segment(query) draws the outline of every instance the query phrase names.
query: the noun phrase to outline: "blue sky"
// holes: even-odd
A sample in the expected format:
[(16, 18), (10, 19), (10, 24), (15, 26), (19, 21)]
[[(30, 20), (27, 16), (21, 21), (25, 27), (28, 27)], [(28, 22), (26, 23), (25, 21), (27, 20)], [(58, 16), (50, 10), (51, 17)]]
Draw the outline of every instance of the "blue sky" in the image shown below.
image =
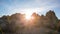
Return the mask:
[(16, 13), (23, 13), (27, 12), (30, 13), (28, 12), (32, 13), (35, 12), (39, 14), (44, 14), (49, 10), (54, 10), (54, 12), (55, 12), (57, 17), (60, 19), (60, 1), (59, 3), (60, 0), (0, 0), (0, 16), (6, 15), (10, 15)]

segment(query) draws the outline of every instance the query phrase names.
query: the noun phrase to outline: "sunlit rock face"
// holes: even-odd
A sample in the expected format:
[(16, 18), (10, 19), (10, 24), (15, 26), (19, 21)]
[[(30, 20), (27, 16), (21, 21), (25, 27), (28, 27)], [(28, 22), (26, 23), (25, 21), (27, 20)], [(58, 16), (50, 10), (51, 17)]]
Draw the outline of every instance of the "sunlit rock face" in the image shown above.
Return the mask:
[(47, 16), (41, 15), (41, 16), (35, 13), (34, 12), (31, 16), (35, 17), (33, 18), (35, 19), (27, 20), (25, 18), (25, 14), (23, 14), (17, 13), (10, 16), (4, 16), (0, 18), (0, 28), (1, 26), (0, 30), (1, 28), (0, 32), (2, 29), (2, 33), (3, 32), (6, 34), (51, 34), (55, 32), (53, 31), (58, 30), (55, 28), (60, 28), (56, 25), (58, 25), (59, 22), (60, 24), (60, 19), (59, 21), (55, 14), (53, 10), (52, 12), (51, 10), (47, 12), (46, 15)]

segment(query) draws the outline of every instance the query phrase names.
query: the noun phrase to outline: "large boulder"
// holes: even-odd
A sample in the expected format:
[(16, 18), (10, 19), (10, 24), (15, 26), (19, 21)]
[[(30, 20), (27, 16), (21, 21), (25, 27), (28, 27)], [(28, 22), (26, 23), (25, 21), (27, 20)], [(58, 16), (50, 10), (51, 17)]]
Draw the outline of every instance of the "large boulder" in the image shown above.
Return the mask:
[(46, 14), (46, 17), (49, 17), (46, 19), (49, 19), (48, 23), (51, 23), (49, 25), (53, 27), (51, 28), (55, 28), (58, 23), (58, 19), (55, 14), (54, 11), (49, 10)]

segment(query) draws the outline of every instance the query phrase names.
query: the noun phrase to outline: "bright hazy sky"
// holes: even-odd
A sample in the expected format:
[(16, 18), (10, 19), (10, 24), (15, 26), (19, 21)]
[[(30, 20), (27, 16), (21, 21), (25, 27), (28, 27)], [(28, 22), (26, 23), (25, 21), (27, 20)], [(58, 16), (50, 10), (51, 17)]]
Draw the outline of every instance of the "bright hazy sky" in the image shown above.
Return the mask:
[(60, 20), (60, 0), (0, 0), (0, 16), (6, 15), (10, 15), (16, 13), (27, 13), (25, 12), (31, 13), (35, 12), (39, 14), (44, 14), (49, 10), (54, 10), (56, 14), (56, 15)]

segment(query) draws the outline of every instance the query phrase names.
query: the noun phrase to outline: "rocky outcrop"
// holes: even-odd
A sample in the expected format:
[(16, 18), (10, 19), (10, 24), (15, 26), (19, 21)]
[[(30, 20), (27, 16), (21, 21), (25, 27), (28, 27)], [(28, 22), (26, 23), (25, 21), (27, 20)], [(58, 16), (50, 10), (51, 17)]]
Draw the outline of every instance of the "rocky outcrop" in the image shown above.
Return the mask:
[[(60, 26), (59, 24), (60, 24), (60, 20), (59, 21), (54, 12), (55, 12), (50, 10), (46, 13), (46, 16), (42, 15), (40, 16), (40, 15), (38, 15), (38, 14), (34, 13), (32, 15), (34, 17), (34, 20), (31, 20), (32, 23), (33, 23), (27, 26), (25, 26), (25, 24), (24, 23), (26, 23), (26, 19), (24, 19), (25, 18), (25, 14), (20, 14), (20, 13), (17, 13), (10, 16), (3, 16), (0, 18), (0, 26), (1, 26), (1, 30), (0, 31), (2, 30), (4, 33), (8, 33), (8, 34), (11, 33), (11, 34), (49, 34), (58, 29), (57, 28), (60, 28), (58, 26)], [(30, 23), (30, 21), (27, 21), (27, 23)], [(32, 25), (31, 27), (30, 25)], [(58, 26), (57, 25), (58, 25)]]
[(57, 25), (58, 21), (58, 19), (55, 14), (53, 10), (52, 12), (51, 10), (47, 12), (46, 15), (46, 16), (49, 21), (47, 22), (51, 24), (49, 25), (53, 27)]
[(50, 11), (46, 13), (46, 18), (47, 16), (49, 20), (50, 18), (50, 23), (54, 23), (54, 24), (58, 22), (58, 19), (55, 14), (53, 10), (52, 12), (50, 9)]

